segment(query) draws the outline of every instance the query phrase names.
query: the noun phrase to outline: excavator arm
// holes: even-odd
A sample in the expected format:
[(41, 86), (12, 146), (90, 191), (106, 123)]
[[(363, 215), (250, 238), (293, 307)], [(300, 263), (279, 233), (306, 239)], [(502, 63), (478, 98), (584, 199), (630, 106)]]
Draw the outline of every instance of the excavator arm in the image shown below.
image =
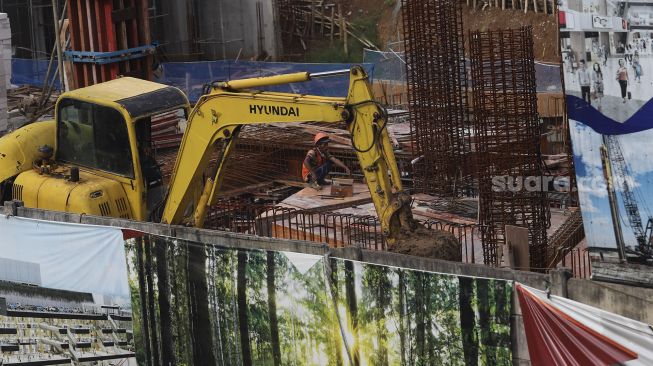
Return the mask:
[[(409, 196), (403, 192), (400, 175), (386, 127), (387, 114), (384, 108), (374, 101), (367, 75), (361, 67), (354, 67), (350, 70), (317, 74), (301, 73), (215, 83), (211, 87), (211, 91), (200, 98), (190, 115), (173, 173), (162, 219), (165, 224), (187, 224), (202, 228), (207, 208), (213, 204), (225, 172), (225, 162), (234, 145), (242, 125), (311, 122), (346, 123), (360, 164), (368, 185), (376, 211), (390, 243), (398, 236), (402, 227), (413, 225)], [(326, 97), (259, 91), (253, 89), (274, 85), (307, 81), (317, 77), (323, 77), (345, 73), (351, 75), (347, 98)], [(220, 146), (223, 150), (215, 169), (206, 180), (204, 176), (212, 153)]]

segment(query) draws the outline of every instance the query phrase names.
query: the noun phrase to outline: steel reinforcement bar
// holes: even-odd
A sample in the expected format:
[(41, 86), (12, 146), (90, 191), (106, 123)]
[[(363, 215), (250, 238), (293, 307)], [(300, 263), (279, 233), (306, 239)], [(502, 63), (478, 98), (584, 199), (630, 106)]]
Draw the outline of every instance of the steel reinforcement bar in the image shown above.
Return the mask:
[(529, 182), (542, 176), (540, 144), (540, 121), (538, 117), (532, 30), (531, 26), (514, 29), (469, 32), (470, 46), (474, 125), (474, 141), (476, 160), (476, 176), (478, 180), (480, 205), (479, 222), (484, 229), (482, 235), (485, 264), (500, 265), (498, 251), (506, 243), (505, 225), (525, 226), (529, 229), (530, 266), (532, 270), (543, 270), (546, 266), (547, 230), (550, 215), (546, 192), (535, 185), (523, 186), (523, 182)]
[(402, 13), (403, 17), (411, 132), (414, 143), (414, 177), (416, 191), (426, 193), (451, 197), (460, 195), (470, 188), (471, 176), (468, 166), (470, 146), (468, 122), (467, 81), (464, 48), (464, 36), (460, 3), (456, 0), (402, 0), (403, 9)]

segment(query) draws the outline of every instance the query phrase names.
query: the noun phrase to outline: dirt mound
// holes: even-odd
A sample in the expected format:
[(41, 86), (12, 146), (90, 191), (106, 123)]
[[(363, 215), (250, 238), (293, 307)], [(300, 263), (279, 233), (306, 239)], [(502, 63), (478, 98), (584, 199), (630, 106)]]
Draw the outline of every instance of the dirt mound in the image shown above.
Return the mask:
[(438, 230), (430, 230), (422, 226), (418, 226), (416, 230), (411, 232), (407, 230), (403, 231), (401, 237), (390, 250), (392, 252), (409, 255), (430, 258), (461, 262), (462, 260), (461, 245), (454, 235), (449, 232)]
[[(514, 10), (510, 9), (502, 10), (499, 8), (487, 8), (483, 10), (463, 6), (462, 11), (465, 36), (468, 37), (468, 32), (478, 30), (483, 31), (512, 28), (514, 29), (530, 24), (533, 28), (533, 38), (534, 56), (537, 61), (554, 62), (560, 62), (559, 48), (557, 39), (558, 31), (558, 25), (556, 16), (550, 14), (536, 13), (530, 11), (524, 14), (523, 10)], [(468, 55), (469, 40), (467, 37), (465, 43)]]
[[(469, 41), (468, 37), (469, 31), (479, 30), (483, 31), (500, 29), (517, 28), (526, 25), (533, 25), (534, 56), (537, 61), (554, 62), (560, 62), (559, 48), (557, 39), (558, 27), (556, 16), (550, 14), (536, 13), (532, 11), (525, 13), (521, 10), (515, 10), (509, 9), (503, 10), (499, 8), (489, 7), (483, 10), (462, 4), (463, 29), (465, 40), (466, 52), (469, 56)], [(378, 47), (382, 48), (388, 42), (396, 41), (403, 36), (403, 26), (400, 8), (396, 9), (397, 2), (388, 1), (383, 8), (383, 12), (377, 26), (378, 30), (380, 43)], [(357, 6), (359, 2), (366, 4), (367, 0), (352, 0), (352, 7)], [(394, 50), (401, 49), (400, 45), (394, 45)]]

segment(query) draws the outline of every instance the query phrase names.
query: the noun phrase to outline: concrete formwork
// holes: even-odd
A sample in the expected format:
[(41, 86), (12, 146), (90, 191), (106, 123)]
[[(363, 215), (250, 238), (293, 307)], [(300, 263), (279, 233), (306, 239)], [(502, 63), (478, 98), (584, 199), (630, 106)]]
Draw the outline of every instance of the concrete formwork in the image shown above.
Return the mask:
[(213, 60), (218, 59), (244, 59), (259, 58), (265, 54), (276, 60), (279, 52), (278, 18), (274, 1), (247, 0), (235, 1), (217, 0), (219, 1), (193, 0), (176, 1), (172, 0), (158, 0), (155, 9), (155, 14), (152, 18), (153, 40), (159, 41), (164, 55), (171, 61)]

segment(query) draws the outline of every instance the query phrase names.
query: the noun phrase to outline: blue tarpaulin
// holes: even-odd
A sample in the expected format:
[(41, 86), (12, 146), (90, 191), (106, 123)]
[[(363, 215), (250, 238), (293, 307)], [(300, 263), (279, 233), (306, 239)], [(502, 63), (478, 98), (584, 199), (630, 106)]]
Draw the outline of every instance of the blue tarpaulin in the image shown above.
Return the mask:
[[(26, 59), (12, 58), (12, 70), (11, 83), (15, 85), (27, 85), (43, 87), (46, 76), (49, 63), (49, 60), (40, 60)], [(58, 79), (55, 82), (55, 88), (59, 90), (59, 84)], [(57, 69), (56, 60), (53, 64), (53, 69)]]
[[(189, 63), (163, 63), (163, 76), (156, 81), (169, 85), (175, 86), (186, 92), (191, 101), (195, 101), (201, 96), (204, 85), (213, 81), (222, 81), (276, 75), (299, 72), (308, 72), (312, 73), (348, 69), (355, 64), (333, 64), (285, 63), (223, 60), (221, 61), (193, 62)], [(272, 91), (325, 96), (346, 96), (349, 85), (349, 79), (347, 75), (333, 77), (322, 78), (303, 83), (296, 83), (265, 88)], [(362, 64), (370, 76), (373, 77), (374, 69), (374, 64)]]
[[(213, 81), (224, 81), (299, 72), (308, 72), (312, 73), (348, 69), (355, 64), (338, 64), (334, 63), (324, 64), (263, 62), (247, 61), (221, 60), (217, 61), (193, 62), (184, 63), (180, 62), (162, 63), (163, 71), (161, 77), (155, 81), (180, 88), (188, 95), (192, 103), (201, 96), (204, 85)], [(323, 78), (304, 83), (296, 83), (265, 88), (266, 90), (284, 92), (325, 96), (346, 96), (349, 84), (349, 79), (347, 75)], [(12, 59), (12, 83), (16, 85), (24, 85), (43, 86), (47, 71), (49, 60)], [(362, 64), (372, 78), (374, 73), (374, 64)], [(58, 88), (58, 81), (54, 87)]]
[(571, 119), (580, 122), (588, 126), (598, 133), (605, 135), (621, 135), (644, 131), (653, 129), (653, 124), (651, 121), (651, 115), (653, 115), (653, 98), (647, 102), (629, 118), (624, 123), (616, 121), (611, 118), (604, 115), (582, 99), (571, 95), (566, 95), (568, 117)]

